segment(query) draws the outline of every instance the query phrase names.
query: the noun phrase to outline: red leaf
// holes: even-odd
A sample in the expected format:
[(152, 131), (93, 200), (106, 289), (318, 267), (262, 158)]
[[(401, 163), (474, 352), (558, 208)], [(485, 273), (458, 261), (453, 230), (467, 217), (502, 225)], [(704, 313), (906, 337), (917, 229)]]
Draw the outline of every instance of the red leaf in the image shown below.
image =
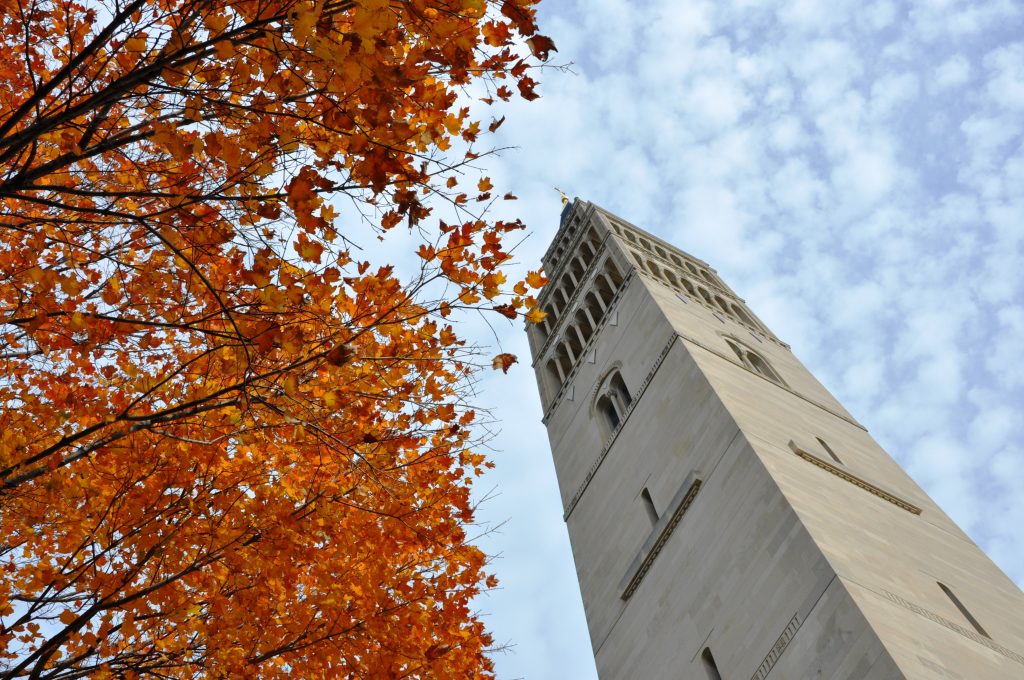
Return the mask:
[(558, 50), (550, 37), (539, 35), (531, 36), (527, 41), (533, 55), (542, 61), (547, 61), (549, 58), (549, 52)]
[(498, 312), (507, 318), (514, 320), (518, 315), (516, 309), (512, 305), (508, 304), (502, 305), (497, 305), (493, 307), (494, 311)]
[(331, 349), (325, 356), (326, 360), (331, 364), (336, 366), (340, 366), (348, 362), (355, 354), (354, 348), (350, 344), (342, 343)]
[(538, 84), (534, 80), (528, 77), (524, 77), (517, 83), (521, 96), (526, 100), (531, 101), (539, 98), (539, 95), (534, 92), (534, 87)]

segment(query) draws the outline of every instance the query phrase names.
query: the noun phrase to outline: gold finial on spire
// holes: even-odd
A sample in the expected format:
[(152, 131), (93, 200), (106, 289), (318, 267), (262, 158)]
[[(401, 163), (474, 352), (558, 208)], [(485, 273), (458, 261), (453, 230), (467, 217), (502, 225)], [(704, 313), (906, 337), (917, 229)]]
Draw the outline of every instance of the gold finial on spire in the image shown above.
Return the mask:
[(556, 191), (560, 193), (561, 197), (561, 201), (563, 206), (567, 205), (571, 202), (569, 198), (559, 187), (554, 187)]

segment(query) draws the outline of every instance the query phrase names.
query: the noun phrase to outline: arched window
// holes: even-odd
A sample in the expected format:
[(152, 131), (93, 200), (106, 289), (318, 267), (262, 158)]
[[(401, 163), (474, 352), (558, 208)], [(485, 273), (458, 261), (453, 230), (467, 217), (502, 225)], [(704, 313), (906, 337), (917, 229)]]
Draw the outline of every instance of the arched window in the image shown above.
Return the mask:
[(574, 321), (581, 333), (584, 343), (589, 342), (594, 332), (594, 330), (584, 309), (582, 307), (575, 312)]
[(554, 357), (552, 357), (546, 364), (547, 371), (552, 383), (558, 387), (560, 387), (563, 381), (563, 378), (559, 371), (559, 368)]
[(612, 283), (616, 289), (622, 284), (623, 278), (615, 264), (610, 258), (605, 263), (606, 270)]
[(562, 373), (564, 376), (568, 376), (572, 368), (573, 363), (566, 345), (565, 342), (559, 344), (556, 355), (558, 366), (562, 369)]
[(737, 340), (733, 338), (726, 338), (726, 342), (746, 368), (780, 385), (785, 385), (785, 383), (778, 374), (761, 355)]
[(651, 260), (647, 260), (646, 263), (648, 269), (656, 278), (660, 278), (660, 271), (657, 265)]
[(619, 371), (615, 370), (602, 381), (595, 397), (595, 409), (604, 427), (605, 436), (609, 436), (618, 429), (628, 409), (632, 402), (632, 398)]
[(595, 292), (590, 290), (585, 297), (585, 303), (586, 309), (597, 324), (603, 315), (603, 308)]
[(582, 261), (582, 257), (577, 257), (572, 261), (570, 270), (572, 277), (575, 281), (578, 287), (582, 282), (585, 271), (584, 265)]
[(734, 314), (740, 318), (743, 322), (752, 327), (756, 327), (756, 325), (752, 318), (745, 311), (741, 306), (734, 304), (732, 306)]
[(606, 309), (609, 305), (614, 297), (614, 291), (612, 287), (608, 282), (604, 275), (598, 275), (595, 279), (595, 288)]
[(619, 414), (614, 404), (609, 395), (603, 395), (597, 399), (596, 405), (597, 410), (601, 415), (604, 420), (606, 435), (616, 430), (621, 422)]
[(579, 251), (584, 265), (589, 266), (596, 256), (596, 253), (593, 245), (585, 240), (580, 243)]

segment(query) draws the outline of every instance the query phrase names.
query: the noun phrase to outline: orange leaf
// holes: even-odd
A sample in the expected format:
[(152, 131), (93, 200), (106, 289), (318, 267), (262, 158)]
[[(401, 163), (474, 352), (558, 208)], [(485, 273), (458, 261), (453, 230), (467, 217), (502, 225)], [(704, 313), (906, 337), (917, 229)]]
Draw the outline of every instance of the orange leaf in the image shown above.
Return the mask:
[(512, 364), (517, 363), (518, 359), (515, 355), (508, 353), (503, 353), (495, 356), (492, 362), (492, 368), (496, 370), (501, 369), (503, 373), (507, 373)]
[(323, 253), (325, 249), (323, 245), (308, 238), (305, 233), (300, 232), (295, 243), (294, 247), (302, 259), (314, 263), (319, 264)]
[(533, 288), (538, 289), (544, 286), (548, 280), (540, 271), (532, 271), (527, 274), (526, 283)]

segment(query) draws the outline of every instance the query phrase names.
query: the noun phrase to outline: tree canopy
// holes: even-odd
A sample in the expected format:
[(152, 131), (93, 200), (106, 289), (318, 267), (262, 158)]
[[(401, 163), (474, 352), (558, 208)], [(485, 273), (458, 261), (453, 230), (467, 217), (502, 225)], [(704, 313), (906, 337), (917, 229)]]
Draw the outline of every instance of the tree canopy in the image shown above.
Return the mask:
[[(534, 291), (545, 283), (539, 271), (518, 282), (506, 281), (507, 239), (524, 225), (481, 218), (496, 189), (476, 168), (478, 142), (504, 119), (473, 120), (468, 97), (496, 106), (514, 96), (536, 98), (530, 67), (555, 47), (534, 24), (534, 0), (2, 0), (0, 17), (0, 443), (0, 676), (63, 679), (86, 677), (488, 677), (490, 637), (471, 608), (471, 598), (494, 582), (471, 539), (470, 479), (489, 463), (472, 447), (474, 413), (465, 393), (480, 358), (459, 336), (451, 315), (466, 306), (539, 321)], [(402, 278), (390, 264), (361, 256), (360, 239), (390, 239), (398, 230), (415, 240), (420, 272)], [(363, 219), (341, 221), (336, 206), (343, 197)], [(457, 219), (440, 220), (431, 211), (443, 203)], [(515, 358), (501, 353), (493, 365), (506, 371)]]

